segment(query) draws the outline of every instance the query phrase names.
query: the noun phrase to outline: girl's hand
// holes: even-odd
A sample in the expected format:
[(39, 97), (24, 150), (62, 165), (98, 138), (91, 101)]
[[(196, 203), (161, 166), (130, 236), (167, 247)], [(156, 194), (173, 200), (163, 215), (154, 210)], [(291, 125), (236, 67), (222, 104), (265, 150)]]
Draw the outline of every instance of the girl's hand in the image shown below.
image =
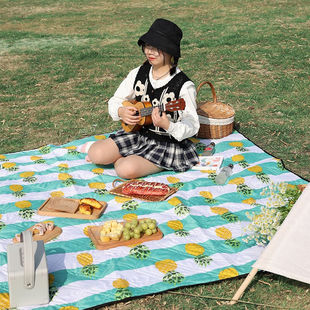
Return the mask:
[(158, 107), (157, 107), (153, 109), (152, 114), (152, 119), (154, 126), (156, 126), (162, 128), (166, 130), (168, 130), (170, 123), (170, 122), (165, 112), (162, 112), (162, 115), (160, 115)]
[(119, 116), (125, 124), (132, 125), (133, 125), (137, 124), (140, 120), (140, 115), (136, 115), (136, 114), (138, 111), (139, 110), (134, 107), (120, 107), (118, 110), (118, 114)]

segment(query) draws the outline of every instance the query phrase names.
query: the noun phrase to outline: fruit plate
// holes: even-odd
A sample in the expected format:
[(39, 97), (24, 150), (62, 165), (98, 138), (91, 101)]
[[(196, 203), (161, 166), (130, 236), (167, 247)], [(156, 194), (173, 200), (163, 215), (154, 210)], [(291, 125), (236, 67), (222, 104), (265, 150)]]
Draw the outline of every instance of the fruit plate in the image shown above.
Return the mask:
[[(103, 201), (99, 201), (102, 205), (101, 209), (92, 208), (92, 214), (88, 215), (89, 214), (82, 214), (78, 209), (80, 199), (62, 198), (54, 197), (50, 197), (41, 205), (37, 212), (39, 215), (55, 217), (73, 218), (80, 219), (84, 219), (93, 220), (99, 218), (105, 210), (107, 206), (107, 203)], [(64, 206), (68, 206), (66, 213)], [(62, 211), (58, 210), (61, 209)]]
[(158, 240), (162, 239), (163, 235), (162, 231), (157, 227), (157, 232), (151, 235), (146, 235), (145, 233), (142, 237), (135, 239), (137, 238), (133, 238), (129, 240), (127, 240), (123, 239), (123, 237), (119, 240), (117, 241), (111, 240), (107, 242), (102, 242), (100, 238), (100, 232), (102, 228), (102, 224), (101, 226), (90, 226), (88, 229), (88, 233), (90, 238), (95, 246), (98, 250), (105, 250), (120, 246), (129, 246), (141, 244), (141, 243), (154, 240)]
[[(58, 236), (62, 233), (62, 229), (60, 227), (56, 226), (54, 226), (53, 230), (49, 231), (48, 230), (42, 235), (34, 234), (33, 236), (33, 240), (36, 241), (42, 240), (45, 244)], [(28, 230), (32, 232), (33, 232), (34, 226), (36, 225), (34, 225), (27, 229)], [(18, 243), (19, 241), (14, 236), (13, 241), (14, 243)]]
[(166, 195), (136, 195), (138, 194), (127, 195), (122, 193), (122, 188), (125, 184), (129, 183), (133, 183), (142, 180), (131, 179), (133, 180), (124, 181), (119, 179), (115, 179), (112, 185), (114, 186), (115, 182), (120, 181), (124, 182), (123, 183), (115, 187), (111, 190), (109, 192), (114, 195), (131, 198), (139, 199), (145, 201), (152, 202), (159, 201), (163, 201), (167, 199), (170, 196), (178, 191), (178, 188), (169, 186), (170, 190), (169, 191)]

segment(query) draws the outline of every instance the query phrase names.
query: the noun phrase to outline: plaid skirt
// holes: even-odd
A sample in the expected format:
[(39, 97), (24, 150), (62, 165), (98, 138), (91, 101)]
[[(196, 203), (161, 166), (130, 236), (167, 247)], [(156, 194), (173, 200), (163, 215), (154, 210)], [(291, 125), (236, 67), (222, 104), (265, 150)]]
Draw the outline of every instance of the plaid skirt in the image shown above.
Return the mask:
[(119, 149), (120, 154), (125, 157), (129, 155), (138, 155), (152, 162), (157, 166), (166, 170), (173, 170), (177, 172), (183, 172), (189, 169), (198, 163), (198, 155), (194, 143), (187, 138), (180, 142), (164, 137), (154, 138), (141, 133), (139, 131), (129, 132), (125, 132), (124, 130), (120, 130), (115, 133), (110, 134), (110, 138), (115, 142)]

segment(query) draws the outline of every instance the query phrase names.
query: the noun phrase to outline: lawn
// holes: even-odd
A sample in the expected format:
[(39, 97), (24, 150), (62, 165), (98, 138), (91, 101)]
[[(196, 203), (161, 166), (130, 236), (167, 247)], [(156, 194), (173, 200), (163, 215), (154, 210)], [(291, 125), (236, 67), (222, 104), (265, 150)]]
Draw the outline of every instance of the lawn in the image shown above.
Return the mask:
[[(120, 127), (119, 123), (112, 122), (107, 112), (107, 102), (129, 70), (141, 64), (145, 60), (137, 43), (138, 37), (146, 31), (151, 23), (158, 17), (168, 18), (175, 22), (183, 29), (182, 54), (179, 65), (197, 85), (203, 81), (210, 81), (214, 85), (219, 101), (232, 105), (236, 112), (236, 126), (241, 133), (274, 157), (282, 159), (285, 167), (306, 180), (310, 180), (310, 159), (309, 48), (310, 8), (308, 0), (282, 0), (276, 1), (254, 0), (192, 0), (150, 1), (134, 0), (130, 1), (118, 0), (0, 0), (0, 154), (33, 149), (49, 144), (61, 144), (88, 136), (110, 132)], [(105, 309), (155, 309), (159, 306), (163, 309), (232, 309), (216, 300), (196, 297), (189, 294), (230, 298), (245, 278), (209, 283), (117, 303), (102, 308)], [(244, 300), (262, 304), (272, 304), (281, 308), (310, 309), (309, 286), (283, 277), (261, 272), (256, 277), (244, 296)], [(212, 96), (209, 88), (205, 85), (198, 94), (197, 101), (210, 101)], [(237, 304), (233, 309), (269, 309), (269, 307), (247, 304)]]

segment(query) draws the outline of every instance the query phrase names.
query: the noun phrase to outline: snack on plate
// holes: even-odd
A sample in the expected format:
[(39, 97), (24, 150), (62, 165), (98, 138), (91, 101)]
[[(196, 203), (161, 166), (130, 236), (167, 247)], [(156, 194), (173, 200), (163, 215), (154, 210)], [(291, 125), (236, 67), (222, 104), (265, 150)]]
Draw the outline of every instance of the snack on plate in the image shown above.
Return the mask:
[(81, 214), (91, 215), (92, 213), (92, 207), (90, 205), (86, 204), (80, 204), (79, 206), (79, 210)]
[(91, 215), (93, 210), (93, 208), (98, 209), (102, 208), (103, 205), (100, 202), (93, 198), (81, 198), (79, 202), (79, 209), (80, 213), (88, 215)]
[[(53, 230), (55, 227), (54, 223), (52, 222), (44, 222), (40, 223), (36, 223), (32, 228), (32, 232), (33, 236), (35, 235), (40, 236), (44, 236), (45, 234), (46, 233)], [(16, 242), (20, 242), (21, 240), (21, 235), (19, 232), (17, 235), (16, 233), (14, 240), (15, 238)]]
[(97, 209), (99, 209), (103, 206), (102, 205), (100, 202), (93, 198), (84, 198), (80, 200), (80, 204), (86, 204)]
[(163, 183), (156, 182), (140, 181), (132, 181), (134, 182), (129, 182), (125, 184), (122, 188), (122, 193), (128, 195), (136, 194), (137, 195), (146, 195), (163, 196), (168, 194), (170, 190), (169, 186)]
[(33, 226), (33, 230), (32, 231), (34, 235), (38, 234), (39, 236), (43, 236), (45, 233), (47, 229), (45, 223), (38, 223)]
[(14, 240), (15, 238), (16, 242), (21, 242), (21, 235), (22, 234), (18, 233), (16, 234)]
[(112, 220), (104, 223), (100, 232), (100, 240), (103, 242), (107, 242), (111, 240), (113, 240), (117, 241), (121, 238), (123, 230), (123, 224), (116, 221), (117, 220)]
[(158, 229), (157, 222), (155, 219), (147, 218), (145, 218), (140, 220), (134, 219), (130, 221), (126, 221), (124, 224), (123, 236), (124, 240), (129, 240), (133, 238), (138, 239), (142, 237), (143, 237), (143, 235), (151, 236), (153, 234), (157, 233)]
[(50, 222), (46, 222), (45, 224), (47, 231), (52, 231), (53, 230), (55, 226), (54, 223)]

